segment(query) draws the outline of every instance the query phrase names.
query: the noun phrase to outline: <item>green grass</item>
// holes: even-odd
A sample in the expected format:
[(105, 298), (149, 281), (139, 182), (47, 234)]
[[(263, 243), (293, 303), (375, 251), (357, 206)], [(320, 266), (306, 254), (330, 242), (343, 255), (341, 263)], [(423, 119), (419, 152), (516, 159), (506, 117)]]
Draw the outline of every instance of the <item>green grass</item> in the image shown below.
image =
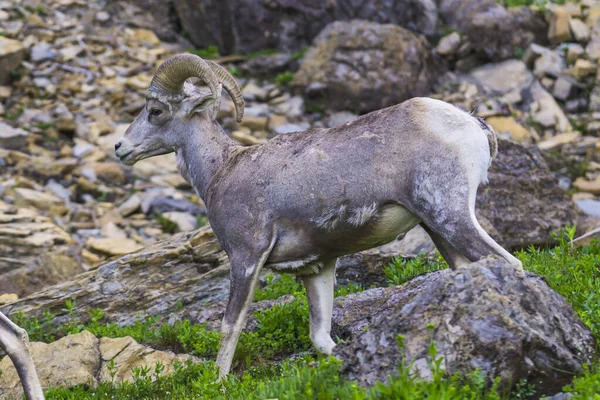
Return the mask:
[(219, 51), (217, 47), (213, 45), (211, 45), (206, 48), (192, 49), (190, 48), (186, 49), (186, 52), (197, 55), (202, 58), (205, 59), (214, 59), (220, 57), (220, 55)]
[(308, 49), (309, 48), (303, 48), (303, 49), (296, 51), (298, 52), (293, 53), (291, 57), (291, 61), (297, 61), (303, 58), (306, 53), (307, 53)]
[(278, 49), (263, 49), (256, 51), (247, 53), (246, 56), (248, 59), (252, 59), (265, 56), (272, 55), (278, 53)]
[(276, 85), (279, 86), (285, 86), (290, 84), (294, 77), (294, 73), (290, 71), (286, 71), (277, 75), (274, 80)]
[(160, 226), (162, 231), (166, 233), (173, 233), (176, 231), (177, 227), (177, 223), (165, 217), (160, 213), (156, 213), (155, 218)]
[[(440, 366), (440, 359), (434, 346), (430, 348), (429, 366), (433, 373), (433, 380), (423, 381), (411, 375), (407, 367), (399, 367), (398, 374), (385, 383), (366, 390), (340, 375), (341, 363), (335, 359), (321, 358), (315, 359), (306, 352), (312, 349), (308, 335), (308, 309), (303, 285), (295, 277), (267, 275), (265, 286), (256, 291), (255, 300), (273, 300), (285, 295), (293, 295), (293, 300), (254, 314), (259, 324), (256, 332), (243, 332), (236, 354), (235, 372), (221, 384), (216, 383), (217, 375), (213, 361), (179, 366), (172, 376), (148, 376), (147, 370), (136, 370), (134, 383), (104, 382), (94, 388), (84, 385), (68, 388), (55, 388), (47, 392), (48, 399), (162, 399), (176, 398), (197, 399), (320, 399), (481, 400), (512, 400), (532, 398), (535, 388), (525, 381), (518, 382), (509, 392), (502, 392), (497, 378), (488, 386), (485, 378), (477, 369), (467, 376), (446, 376)], [(600, 242), (594, 242), (585, 247), (571, 247), (570, 242), (575, 230), (570, 229), (558, 239), (560, 245), (551, 249), (530, 248), (516, 253), (526, 268), (544, 277), (554, 289), (566, 299), (599, 339), (600, 332)], [(59, 326), (51, 325), (52, 315), (46, 314), (41, 319), (17, 317), (14, 321), (27, 329), (32, 340), (50, 341), (63, 335), (87, 329), (98, 336), (116, 337), (131, 336), (138, 341), (159, 348), (167, 348), (213, 359), (218, 349), (220, 333), (208, 331), (205, 326), (184, 321), (169, 325), (154, 318), (123, 327), (102, 322), (104, 315), (100, 310), (94, 310), (85, 325), (75, 317), (76, 303), (69, 301), (64, 306), (71, 316), (68, 321)], [(390, 285), (401, 284), (423, 273), (441, 269), (446, 266), (440, 258), (420, 257), (411, 261), (396, 260), (384, 269)], [(600, 363), (596, 362), (564, 389), (575, 395), (574, 400), (600, 399)], [(336, 289), (336, 296), (363, 290), (359, 285)], [(292, 354), (305, 354), (298, 358), (276, 362)], [(398, 337), (398, 345), (403, 346), (403, 337)]]
[(205, 215), (198, 215), (196, 218), (198, 226), (198, 227), (202, 227), (210, 223), (207, 216)]
[(401, 285), (418, 276), (424, 274), (447, 268), (448, 266), (441, 256), (432, 258), (422, 255), (412, 260), (397, 258), (384, 268), (384, 272), (388, 281), (391, 286)]

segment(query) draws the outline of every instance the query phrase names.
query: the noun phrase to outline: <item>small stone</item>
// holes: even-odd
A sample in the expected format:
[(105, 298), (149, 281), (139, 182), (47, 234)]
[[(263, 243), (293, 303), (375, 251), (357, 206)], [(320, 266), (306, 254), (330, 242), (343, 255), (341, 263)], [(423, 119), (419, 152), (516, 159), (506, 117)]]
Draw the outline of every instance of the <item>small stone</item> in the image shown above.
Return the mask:
[(590, 193), (580, 192), (576, 192), (578, 193), (574, 193), (571, 198), (575, 202), (582, 200), (597, 200), (597, 196), (594, 195)]
[(585, 53), (585, 50), (580, 44), (572, 43), (568, 45), (566, 57), (567, 61), (573, 63)]
[(110, 21), (111, 16), (108, 12), (104, 11), (99, 11), (101, 12), (96, 13), (95, 18), (97, 21), (102, 22), (107, 22), (109, 19)]
[(273, 130), (277, 127), (288, 123), (288, 119), (284, 116), (276, 114), (271, 114), (269, 117), (268, 125), (268, 129), (272, 131)]
[(139, 209), (142, 203), (140, 197), (136, 194), (134, 194), (118, 207), (119, 213), (124, 217), (131, 215)]
[(44, 27), (45, 23), (43, 19), (38, 15), (33, 13), (28, 15), (27, 14), (26, 20), (27, 24), (33, 26), (40, 27)]
[(127, 78), (126, 83), (127, 86), (132, 89), (143, 90), (147, 89), (149, 87), (153, 77), (150, 75), (142, 73), (131, 77)]
[(7, 12), (1, 9), (0, 10), (0, 21), (5, 21), (9, 20), (10, 16)]
[(582, 21), (579, 19), (570, 18), (569, 23), (570, 31), (577, 42), (587, 42), (590, 37), (590, 28)]
[(91, 166), (94, 170), (96, 177), (108, 183), (123, 184), (127, 182), (126, 176), (120, 164), (115, 162), (103, 162), (101, 163), (92, 163)]
[(593, 193), (591, 194), (600, 195), (600, 174), (593, 180), (588, 180), (582, 177), (576, 179), (573, 185), (576, 189), (582, 192)]
[(554, 97), (559, 100), (564, 101), (568, 99), (571, 95), (573, 91), (573, 85), (570, 80), (566, 78), (561, 76), (556, 80), (554, 84), (552, 93)]
[(597, 35), (593, 37), (591, 41), (589, 41), (586, 47), (586, 53), (590, 59), (595, 60), (596, 60), (600, 59), (600, 35)]
[(436, 48), (437, 53), (444, 56), (449, 56), (453, 54), (457, 51), (461, 44), (461, 40), (459, 32), (453, 32), (443, 37)]
[(10, 97), (12, 92), (12, 88), (9, 86), (0, 86), (0, 99), (6, 99)]
[(22, 188), (15, 188), (14, 191), (17, 198), (17, 204), (21, 204), (30, 205), (42, 210), (50, 210), (53, 206), (60, 205), (63, 203), (61, 199), (51, 194), (46, 193), (37, 191), (32, 189)]
[(28, 133), (22, 129), (18, 128), (14, 128), (0, 121), (0, 148), (16, 150), (23, 148), (27, 143), (27, 139)]
[(81, 158), (93, 152), (95, 146), (91, 144), (86, 142), (80, 141), (82, 142), (77, 143), (73, 148), (73, 153), (74, 157), (79, 158)]
[(304, 114), (304, 99), (300, 96), (293, 96), (285, 101), (277, 104), (275, 107), (275, 111), (279, 114), (285, 115), (289, 118), (298, 118)]
[(250, 81), (243, 89), (243, 96), (245, 100), (252, 101), (258, 100), (259, 101), (266, 101), (268, 95), (268, 91), (262, 87), (258, 86), (254, 81)]
[(137, 42), (143, 42), (151, 45), (155, 45), (160, 44), (160, 40), (153, 31), (146, 29), (134, 29), (133, 32), (132, 39)]
[(304, 131), (310, 128), (310, 124), (307, 122), (301, 122), (297, 123), (290, 123), (276, 127), (273, 131), (277, 134), (284, 134)]
[(231, 132), (230, 137), (244, 145), (255, 145), (260, 144), (265, 142), (265, 140), (257, 138), (246, 132), (241, 130), (236, 130)]
[(73, 59), (83, 51), (83, 50), (80, 46), (76, 45), (72, 46), (70, 46), (63, 48), (59, 51), (64, 61), (69, 61)]
[(253, 116), (249, 115), (244, 117), (243, 121), (241, 122), (241, 126), (247, 127), (253, 131), (262, 131), (266, 130), (267, 126), (267, 121), (268, 121), (267, 117), (257, 116)]
[(134, 240), (127, 238), (97, 238), (91, 237), (86, 242), (86, 246), (90, 249), (109, 256), (118, 256), (130, 253), (138, 250), (143, 247)]
[(537, 144), (539, 149), (545, 151), (552, 150), (566, 144), (572, 143), (581, 136), (580, 132), (575, 131), (575, 132), (564, 133), (555, 136), (550, 139), (541, 142)]
[(114, 222), (110, 221), (102, 226), (101, 231), (103, 237), (110, 238), (124, 239), (128, 237), (127, 236), (126, 232), (117, 226)]
[(33, 79), (35, 86), (41, 89), (46, 89), (51, 86), (53, 85), (49, 78), (45, 77), (37, 77)]
[(565, 63), (561, 55), (549, 50), (547, 50), (541, 54), (539, 58), (535, 61), (534, 66), (534, 75), (539, 79), (545, 76), (549, 76), (554, 78), (558, 77), (564, 68), (565, 67)]
[(552, 43), (557, 44), (565, 42), (571, 41), (572, 37), (570, 28), (569, 24), (570, 18), (570, 13), (566, 10), (561, 7), (558, 7), (553, 9), (549, 10), (549, 18), (548, 16), (549, 23), (548, 38)]
[[(344, 124), (357, 118), (357, 115), (348, 111), (339, 111), (341, 112), (336, 112), (330, 115), (327, 121), (327, 126), (332, 127)], [(475, 87), (475, 85), (471, 85)]]
[(197, 229), (198, 225), (197, 219), (192, 215), (188, 213), (184, 212), (173, 212), (166, 212), (162, 214), (162, 218), (163, 217), (177, 224), (177, 228), (179, 232), (191, 231)]
[(57, 57), (57, 55), (50, 44), (46, 42), (41, 42), (31, 47), (31, 53), (30, 57), (31, 61), (36, 62), (41, 62), (47, 60), (51, 60)]
[(597, 65), (589, 60), (581, 59), (577, 59), (574, 66), (570, 69), (569, 74), (578, 79), (581, 80), (591, 75), (596, 74), (597, 70)]
[(96, 254), (84, 248), (81, 250), (81, 254), (83, 262), (89, 266), (94, 266), (101, 262), (102, 258)]
[(546, 52), (550, 51), (550, 50), (540, 45), (533, 43), (531, 43), (524, 54), (522, 59), (529, 68), (532, 68), (535, 62), (540, 56)]
[(18, 301), (19, 297), (17, 294), (13, 293), (8, 293), (0, 295), (0, 305), (5, 305), (13, 303), (17, 301)]
[(586, 213), (586, 214), (591, 215), (596, 217), (600, 217), (600, 201), (589, 199), (585, 199), (583, 200), (577, 200), (576, 203), (579, 209)]
[(600, 111), (600, 85), (596, 85), (592, 90), (591, 94), (590, 95), (590, 99), (589, 110), (593, 112), (595, 112)]
[(508, 132), (515, 141), (522, 142), (526, 140), (531, 137), (530, 136), (529, 130), (518, 123), (514, 117), (490, 117), (486, 119), (487, 123), (498, 133)]
[(19, 67), (25, 56), (25, 48), (21, 42), (0, 36), (0, 85), (7, 84), (10, 82), (12, 72)]

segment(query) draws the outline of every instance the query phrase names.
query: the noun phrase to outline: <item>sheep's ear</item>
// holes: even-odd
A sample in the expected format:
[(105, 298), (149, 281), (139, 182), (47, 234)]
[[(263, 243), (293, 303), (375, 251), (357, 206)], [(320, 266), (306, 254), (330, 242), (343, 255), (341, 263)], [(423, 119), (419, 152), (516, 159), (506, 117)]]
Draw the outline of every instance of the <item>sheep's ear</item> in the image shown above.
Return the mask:
[(184, 112), (189, 116), (208, 110), (210, 115), (212, 119), (216, 119), (215, 110), (215, 98), (210, 94), (200, 94), (188, 97), (183, 100), (181, 107)]

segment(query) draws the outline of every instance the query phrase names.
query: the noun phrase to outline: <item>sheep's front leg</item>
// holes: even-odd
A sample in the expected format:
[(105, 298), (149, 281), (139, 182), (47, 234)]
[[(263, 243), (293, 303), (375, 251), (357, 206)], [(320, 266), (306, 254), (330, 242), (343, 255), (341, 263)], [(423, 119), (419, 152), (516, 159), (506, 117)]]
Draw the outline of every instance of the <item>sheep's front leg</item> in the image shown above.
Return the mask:
[(321, 271), (317, 274), (303, 277), (308, 300), (310, 321), (310, 337), (313, 344), (318, 351), (327, 355), (331, 355), (335, 344), (331, 337), (331, 324), (334, 294), (335, 276), (335, 260), (326, 263)]
[(0, 347), (5, 351), (12, 361), (20, 378), (25, 394), (27, 400), (44, 400), (43, 391), (32, 359), (28, 351), (27, 346), (28, 337), (26, 331), (13, 323), (4, 314), (0, 313)]
[(272, 249), (274, 240), (270, 247), (258, 257), (243, 254), (239, 254), (230, 255), (231, 269), (230, 277), (231, 277), (229, 300), (222, 323), (220, 346), (216, 362), (219, 368), (219, 377), (221, 378), (229, 373), (237, 345), (242, 329), (244, 328), (248, 311), (253, 299), (260, 272), (266, 261)]

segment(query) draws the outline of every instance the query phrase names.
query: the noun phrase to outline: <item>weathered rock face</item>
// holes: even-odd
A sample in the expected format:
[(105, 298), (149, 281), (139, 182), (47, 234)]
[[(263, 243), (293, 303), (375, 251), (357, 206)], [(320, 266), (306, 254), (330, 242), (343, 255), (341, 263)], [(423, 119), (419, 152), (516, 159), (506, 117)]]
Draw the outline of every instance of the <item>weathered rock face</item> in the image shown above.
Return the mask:
[(42, 216), (32, 209), (16, 207), (0, 201), (0, 294), (15, 293), (21, 297), (40, 289), (45, 285), (57, 283), (78, 273), (83, 272), (83, 268), (76, 260), (76, 251), (73, 247), (75, 242), (67, 233), (52, 222), (50, 218)]
[(425, 37), (413, 33), (403, 28), (393, 25), (386, 25), (358, 20), (343, 22), (335, 22), (327, 26), (314, 41), (314, 45), (305, 56), (292, 84), (303, 92), (309, 100), (332, 109), (352, 110), (363, 113), (399, 103), (409, 98), (429, 93), (439, 71), (442, 61), (435, 58)]
[(203, 1), (201, 8), (195, 0), (174, 0), (175, 7), (183, 28), (197, 47), (207, 47), (215, 44), (223, 54), (238, 52), (250, 52), (268, 48), (286, 51), (295, 51), (307, 46), (327, 24), (337, 20), (359, 19), (399, 25), (411, 30), (428, 35), (434, 34), (438, 25), (437, 7), (434, 0), (379, 0), (359, 3), (349, 0), (334, 1), (306, 0), (295, 1), (287, 0), (235, 0), (229, 1), (213, 0)]
[(484, 59), (500, 60), (513, 57), (518, 49), (526, 49), (529, 44), (534, 42), (540, 44), (547, 43), (548, 26), (541, 12), (536, 12), (527, 7), (521, 7), (508, 10), (500, 5), (494, 0), (442, 0), (439, 4), (440, 13), (444, 21), (467, 38), (476, 52)]
[(535, 146), (525, 147), (511, 141), (500, 139), (498, 143), (498, 154), (489, 171), (489, 185), (479, 187), (476, 205), (476, 214), (484, 226), (486, 220), (493, 229), (487, 229), (489, 234), (503, 246), (510, 248), (547, 244), (552, 242), (551, 234), (566, 226), (574, 225), (576, 221), (576, 209), (574, 203), (559, 186), (554, 174), (549, 170), (540, 152)]
[[(98, 338), (86, 330), (77, 334), (67, 336), (49, 344), (36, 342), (29, 343), (29, 350), (37, 370), (43, 388), (63, 386), (69, 387), (79, 384), (90, 384), (94, 385), (100, 381), (133, 381), (133, 368), (148, 367), (150, 376), (154, 375), (156, 363), (160, 362), (164, 367), (163, 374), (167, 375), (173, 373), (175, 361), (183, 364), (189, 359), (199, 361), (194, 357), (187, 355), (178, 355), (168, 351), (158, 351), (138, 343), (130, 337), (118, 338)], [(20, 381), (11, 361), (7, 356), (0, 363), (0, 368), (3, 372), (0, 378), (0, 395), (17, 395), (21, 393)], [(107, 367), (113, 362), (112, 371)]]
[(108, 321), (123, 324), (130, 324), (147, 316), (166, 315), (178, 309), (179, 301), (185, 305), (192, 303), (200, 307), (206, 302), (213, 303), (227, 298), (229, 282), (227, 278), (229, 267), (228, 259), (210, 230), (200, 230), (194, 232), (176, 235), (172, 239), (158, 243), (105, 264), (95, 270), (83, 273), (64, 283), (46, 288), (22, 300), (2, 308), (2, 312), (9, 315), (20, 310), (29, 315), (40, 315), (44, 309), (58, 315), (56, 322), (69, 318), (64, 309), (64, 299), (74, 299), (79, 306), (75, 314), (85, 320), (91, 308), (101, 308), (105, 313)]
[(107, 11), (109, 11), (112, 17), (120, 23), (124, 23), (142, 28), (153, 30), (162, 40), (169, 41), (175, 41), (179, 32), (178, 19), (176, 14), (173, 0), (109, 0), (107, 6)]
[[(581, 364), (591, 360), (595, 350), (593, 335), (563, 298), (550, 289), (544, 280), (532, 274), (519, 271), (497, 259), (486, 259), (457, 271), (445, 270), (419, 277), (402, 286), (383, 289), (374, 289), (337, 299), (334, 308), (334, 331), (350, 339), (336, 347), (335, 354), (343, 359), (345, 373), (362, 384), (371, 385), (392, 375), (403, 356), (407, 364), (414, 361), (413, 371), (424, 377), (430, 376), (427, 361), (429, 344), (433, 341), (440, 357), (444, 359), (442, 366), (450, 374), (457, 372), (464, 374), (476, 368), (491, 377), (500, 376), (504, 383), (526, 378), (544, 393), (555, 393), (572, 379), (573, 374), (581, 371)], [(396, 342), (397, 335), (404, 335), (404, 346), (401, 351)]]

